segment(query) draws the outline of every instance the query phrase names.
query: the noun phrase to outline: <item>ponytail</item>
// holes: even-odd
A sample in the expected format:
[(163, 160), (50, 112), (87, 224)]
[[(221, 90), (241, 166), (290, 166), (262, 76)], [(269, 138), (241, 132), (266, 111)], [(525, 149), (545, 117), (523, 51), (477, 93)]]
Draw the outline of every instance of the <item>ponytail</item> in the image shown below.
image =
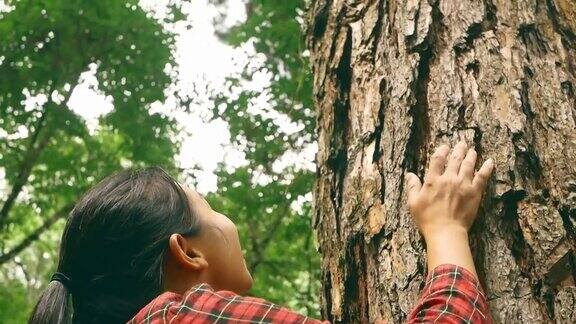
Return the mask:
[(30, 324), (68, 324), (72, 323), (72, 311), (70, 303), (70, 295), (68, 290), (62, 282), (54, 280), (52, 280), (46, 289), (42, 294), (31, 315), (28, 322)]
[(143, 307), (163, 291), (163, 262), (170, 235), (176, 233), (192, 236), (200, 232), (200, 221), (196, 214), (192, 213), (186, 193), (177, 181), (160, 168), (154, 167), (138, 170), (125, 170), (106, 178), (90, 190), (78, 201), (68, 217), (61, 242), (57, 270), (35, 307), (28, 324), (115, 323), (126, 323)]

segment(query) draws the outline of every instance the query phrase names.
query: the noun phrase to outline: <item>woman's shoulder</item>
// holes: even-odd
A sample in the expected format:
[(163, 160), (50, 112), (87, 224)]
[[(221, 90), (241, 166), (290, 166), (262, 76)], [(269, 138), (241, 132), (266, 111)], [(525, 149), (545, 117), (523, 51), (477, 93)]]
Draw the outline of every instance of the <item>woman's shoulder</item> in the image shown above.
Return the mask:
[(205, 322), (216, 322), (269, 323), (312, 323), (316, 321), (260, 298), (241, 296), (229, 291), (215, 291), (207, 284), (200, 284), (193, 287), (183, 295), (171, 292), (166, 292), (160, 295), (139, 311), (129, 323), (164, 323), (194, 322), (198, 323)]

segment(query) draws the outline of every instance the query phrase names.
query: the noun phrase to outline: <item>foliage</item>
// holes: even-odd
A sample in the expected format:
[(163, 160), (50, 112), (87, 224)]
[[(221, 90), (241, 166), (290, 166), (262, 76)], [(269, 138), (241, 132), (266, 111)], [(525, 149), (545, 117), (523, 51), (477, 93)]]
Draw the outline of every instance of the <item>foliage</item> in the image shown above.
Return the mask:
[[(314, 143), (314, 115), (312, 109), (311, 76), (306, 55), (302, 25), (305, 1), (253, 1), (247, 2), (248, 16), (246, 21), (222, 32), (223, 39), (232, 45), (240, 46), (247, 42), (253, 43), (256, 53), (240, 78), (230, 78), (227, 83), (228, 91), (215, 97), (214, 117), (222, 118), (228, 122), (233, 144), (242, 149), (248, 161), (247, 166), (230, 171), (223, 165), (218, 171), (218, 192), (211, 196), (211, 203), (234, 219), (243, 234), (243, 245), (247, 252), (248, 264), (257, 277), (253, 290), (254, 294), (294, 308), (314, 316), (318, 317), (319, 262), (311, 227), (311, 205), (304, 197), (309, 198), (314, 175), (312, 170), (299, 166), (290, 160)], [(262, 92), (250, 90), (245, 84), (261, 73), (269, 75), (271, 79)], [(252, 64), (263, 56), (262, 64)], [(302, 208), (292, 208), (300, 203)], [(261, 105), (264, 100), (269, 106)], [(220, 2), (221, 7), (227, 2)]]
[(18, 281), (13, 280), (3, 281), (0, 282), (0, 322), (5, 324), (20, 323), (25, 323), (28, 318), (28, 312), (30, 301), (27, 297), (27, 290), (23, 283)]
[[(55, 233), (44, 233), (34, 245), (16, 258), (9, 258), (11, 252), (21, 244), (35, 242), (34, 232), (47, 230), (58, 218), (51, 216), (59, 212), (64, 216), (79, 194), (103, 177), (123, 167), (159, 164), (175, 170), (173, 158), (179, 147), (171, 135), (178, 130), (167, 116), (148, 113), (150, 103), (164, 99), (164, 91), (173, 79), (165, 66), (175, 65), (171, 52), (174, 37), (132, 1), (103, 0), (99, 1), (75, 1), (53, 0), (41, 1), (23, 0), (7, 2), (14, 10), (0, 15), (0, 76), (0, 92), (0, 170), (4, 170), (6, 185), (1, 199), (0, 224), (0, 261), (9, 263), (1, 268), (6, 284), (16, 287), (24, 272), (36, 283), (46, 282), (48, 271), (36, 269), (39, 263), (53, 263), (57, 258), (57, 244), (62, 223), (57, 223)], [(116, 105), (114, 110), (99, 120), (100, 128), (91, 132), (82, 118), (70, 110), (66, 104), (82, 73), (88, 70), (91, 64), (95, 66), (100, 91), (111, 98)], [(37, 104), (24, 104), (32, 98), (39, 100)], [(11, 301), (2, 297), (0, 304)]]
[[(0, 260), (28, 239), (32, 238), (30, 247), (10, 258), (0, 268), (0, 322), (22, 322), (51, 272), (55, 270), (58, 252), (56, 247), (63, 225), (57, 212), (67, 211), (80, 194), (107, 174), (124, 167), (160, 164), (176, 174), (178, 170), (173, 160), (180, 146), (174, 139), (178, 129), (175, 122), (165, 115), (149, 113), (150, 104), (163, 100), (174, 78), (174, 36), (132, 0), (70, 1), (56, 0), (36, 1), (7, 1), (14, 9), (0, 15), (0, 77), (0, 92), (0, 172), (4, 169), (6, 186), (0, 183), (0, 207), (5, 208), (15, 187), (19, 197), (6, 209), (6, 218), (0, 217)], [(304, 1), (248, 1), (248, 20), (222, 32), (223, 39), (236, 47), (252, 42), (262, 64), (249, 64), (242, 75), (228, 80), (228, 91), (214, 97), (214, 118), (222, 118), (228, 122), (233, 143), (245, 153), (248, 164), (234, 170), (223, 164), (218, 170), (218, 191), (207, 196), (214, 209), (229, 216), (237, 223), (249, 266), (256, 280), (250, 293), (318, 317), (319, 262), (310, 226), (311, 220), (310, 192), (314, 171), (294, 164), (291, 158), (314, 143), (314, 116), (312, 108), (310, 77), (301, 28)], [(98, 82), (97, 91), (111, 98), (115, 108), (99, 119), (99, 128), (91, 130), (83, 119), (65, 105), (74, 89), (82, 81), (81, 74), (93, 69)], [(246, 85), (258, 72), (273, 76), (262, 92), (250, 91)], [(32, 98), (42, 99), (38, 104), (27, 104)], [(174, 17), (183, 18), (173, 7)], [(218, 5), (225, 6), (226, 1), (218, 1)], [(40, 229), (41, 236), (33, 236)]]

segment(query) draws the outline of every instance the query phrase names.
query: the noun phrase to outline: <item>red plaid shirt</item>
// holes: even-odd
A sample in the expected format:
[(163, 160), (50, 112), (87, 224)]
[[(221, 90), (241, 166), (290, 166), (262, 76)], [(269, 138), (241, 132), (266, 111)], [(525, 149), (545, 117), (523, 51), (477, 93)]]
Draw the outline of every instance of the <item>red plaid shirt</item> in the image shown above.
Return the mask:
[(428, 323), (432, 322), (447, 323), (492, 323), (485, 296), (478, 280), (467, 270), (461, 267), (448, 264), (437, 266), (428, 277), (418, 302), (409, 315), (408, 323)]
[[(320, 322), (258, 298), (248, 297), (243, 297), (228, 291), (214, 291), (206, 283), (195, 286), (184, 295), (168, 292), (159, 296), (141, 310), (129, 323), (320, 323)], [(408, 323), (438, 322), (445, 323), (492, 323), (487, 307), (485, 296), (480, 285), (470, 272), (460, 267), (452, 265), (443, 265), (434, 269), (428, 278), (419, 300), (416, 306), (409, 315)]]

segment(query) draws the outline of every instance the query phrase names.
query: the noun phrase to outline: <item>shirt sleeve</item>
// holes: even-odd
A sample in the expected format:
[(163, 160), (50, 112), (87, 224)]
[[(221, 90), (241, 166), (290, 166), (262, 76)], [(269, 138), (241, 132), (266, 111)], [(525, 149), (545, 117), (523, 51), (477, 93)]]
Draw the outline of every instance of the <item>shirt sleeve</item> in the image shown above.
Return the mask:
[(165, 293), (154, 300), (137, 314), (130, 323), (202, 323), (206, 322), (213, 323), (310, 323), (314, 324), (322, 322), (307, 317), (259, 298), (251, 297), (244, 297), (228, 291), (213, 291), (206, 283), (194, 287), (184, 295), (180, 295), (172, 293)]
[(437, 266), (428, 277), (420, 298), (417, 304), (408, 317), (408, 323), (427, 323), (431, 322), (452, 323), (492, 323), (487, 305), (486, 298), (478, 281), (469, 271), (459, 266), (448, 264)]

